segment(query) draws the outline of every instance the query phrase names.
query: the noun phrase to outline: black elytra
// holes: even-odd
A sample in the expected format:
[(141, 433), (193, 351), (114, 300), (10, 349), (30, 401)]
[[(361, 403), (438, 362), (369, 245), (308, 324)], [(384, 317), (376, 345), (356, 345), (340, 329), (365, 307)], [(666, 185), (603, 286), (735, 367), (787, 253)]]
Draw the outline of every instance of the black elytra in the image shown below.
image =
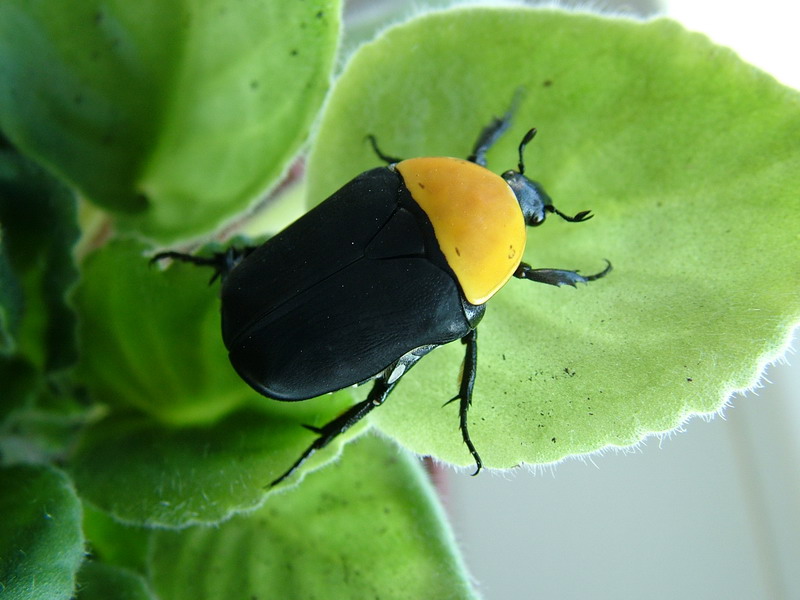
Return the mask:
[[(465, 347), (465, 360), (459, 392), (448, 403), (459, 399), (460, 432), (479, 473), (483, 463), (469, 435), (468, 418), (477, 371), (477, 327), (485, 311), (485, 302), (470, 303), (464, 290), (463, 277), (440, 246), (434, 220), (413, 196), (400, 173), (404, 161), (382, 154), (373, 136), (369, 136), (377, 155), (390, 164), (360, 174), (298, 220), (260, 246), (229, 249), (206, 258), (172, 251), (155, 254), (152, 261), (170, 258), (214, 268), (222, 282), (221, 301), (222, 336), (233, 368), (258, 393), (277, 400), (301, 401), (374, 379), (367, 397), (321, 428), (306, 426), (318, 436), (298, 460), (269, 485), (273, 487), (294, 473), (307, 459), (383, 403), (408, 370), (433, 348), (460, 339)], [(571, 217), (555, 209), (541, 185), (524, 176), (523, 150), (537, 131), (532, 128), (519, 144), (519, 169), (502, 174), (501, 186), (509, 188), (525, 226), (538, 226), (550, 212), (572, 223), (592, 218), (587, 210)], [(570, 270), (533, 268), (517, 259), (503, 281), (509, 276), (559, 286), (590, 282), (606, 276), (612, 268), (609, 262), (603, 271), (586, 277)], [(466, 164), (486, 166), (486, 152), (509, 126), (513, 107), (501, 118), (496, 118), (483, 129)]]

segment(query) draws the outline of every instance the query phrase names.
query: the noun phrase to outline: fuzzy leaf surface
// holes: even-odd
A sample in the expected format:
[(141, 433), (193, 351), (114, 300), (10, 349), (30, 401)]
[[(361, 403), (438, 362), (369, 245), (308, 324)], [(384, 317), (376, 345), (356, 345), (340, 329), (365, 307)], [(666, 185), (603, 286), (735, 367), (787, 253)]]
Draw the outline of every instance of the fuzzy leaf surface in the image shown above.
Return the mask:
[[(540, 133), (526, 151), (527, 175), (543, 184), (560, 210), (571, 215), (590, 208), (596, 217), (585, 223), (567, 223), (552, 215), (542, 227), (530, 229), (524, 260), (535, 267), (578, 269), (586, 275), (601, 270), (607, 257), (615, 268), (608, 277), (577, 289), (552, 287), (513, 279), (491, 300), (480, 326), (478, 372), (469, 423), (473, 439), (487, 467), (508, 468), (524, 463), (545, 463), (607, 447), (631, 445), (649, 434), (671, 430), (693, 414), (718, 411), (733, 391), (754, 384), (764, 364), (781, 354), (800, 315), (800, 95), (742, 61), (732, 52), (666, 19), (641, 22), (557, 11), (515, 8), (467, 8), (432, 14), (390, 29), (354, 54), (326, 107), (310, 162), (309, 199), (316, 204), (356, 174), (380, 164), (364, 138), (374, 133), (384, 153), (393, 156), (467, 156), (481, 128), (508, 109), (517, 88), (524, 93), (510, 130), (489, 153), (489, 169), (499, 173), (516, 166), (518, 140), (534, 125)], [(406, 447), (460, 466), (473, 463), (458, 434), (458, 403), (441, 406), (456, 393), (464, 347), (455, 343), (433, 351), (405, 378), (372, 422)]]
[(435, 494), (418, 462), (389, 443), (374, 436), (364, 436), (346, 447), (341, 460), (332, 467), (311, 474), (300, 486), (269, 498), (263, 507), (254, 512), (238, 516), (213, 528), (198, 526), (180, 531), (157, 531), (153, 535), (150, 569), (153, 585), (161, 600), (251, 598), (380, 598), (384, 600), (431, 598), (450, 600), (476, 598)]

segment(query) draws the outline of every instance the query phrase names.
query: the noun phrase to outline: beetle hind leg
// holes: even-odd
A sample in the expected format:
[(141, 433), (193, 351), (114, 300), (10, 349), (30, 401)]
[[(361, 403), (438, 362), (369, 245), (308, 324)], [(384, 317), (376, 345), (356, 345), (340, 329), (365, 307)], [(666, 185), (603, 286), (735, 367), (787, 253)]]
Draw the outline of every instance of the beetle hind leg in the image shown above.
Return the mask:
[(218, 252), (206, 257), (173, 251), (166, 251), (160, 252), (151, 257), (150, 264), (153, 264), (165, 259), (177, 260), (183, 262), (187, 262), (199, 266), (208, 266), (214, 268), (214, 273), (210, 279), (209, 284), (214, 282), (218, 277), (224, 279), (228, 273), (256, 248), (251, 246), (241, 248), (231, 247), (223, 252)]
[(383, 403), (397, 384), (397, 380), (389, 384), (384, 377), (379, 377), (375, 382), (367, 398), (363, 401), (354, 405), (342, 414), (323, 426), (318, 427), (303, 425), (308, 429), (318, 434), (318, 438), (314, 441), (292, 465), (289, 469), (269, 484), (269, 488), (274, 487), (289, 477), (315, 453), (325, 447), (338, 436), (345, 432), (357, 423), (375, 408)]

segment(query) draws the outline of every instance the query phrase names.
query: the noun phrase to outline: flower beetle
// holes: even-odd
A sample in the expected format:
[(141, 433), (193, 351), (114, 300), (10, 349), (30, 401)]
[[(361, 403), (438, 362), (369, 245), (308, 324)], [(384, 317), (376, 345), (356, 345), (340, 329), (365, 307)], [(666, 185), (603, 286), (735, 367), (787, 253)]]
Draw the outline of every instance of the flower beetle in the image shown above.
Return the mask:
[(222, 281), (221, 300), (222, 336), (234, 369), (255, 391), (275, 400), (300, 401), (373, 380), (368, 397), (322, 427), (306, 427), (319, 436), (290, 468), (270, 484), (274, 486), (290, 476), (304, 461), (383, 403), (408, 370), (433, 348), (460, 339), (466, 348), (463, 373), (457, 395), (461, 435), (476, 464), (476, 475), (483, 465), (469, 435), (467, 420), (477, 369), (477, 328), (490, 298), (512, 277), (559, 286), (590, 282), (608, 274), (612, 264), (590, 277), (562, 269), (536, 269), (521, 261), (526, 243), (526, 226), (539, 226), (550, 212), (572, 223), (592, 218), (588, 210), (569, 216), (557, 210), (540, 184), (525, 177), (523, 152), (537, 131), (531, 128), (518, 146), (519, 166), (498, 176), (486, 168), (486, 152), (509, 126), (514, 107), (501, 118), (495, 118), (482, 130), (467, 160), (445, 157), (398, 159), (382, 154), (373, 136), (368, 136), (376, 153), (388, 165), (365, 171), (260, 247), (234, 248), (207, 258), (174, 252), (160, 252), (151, 260), (170, 258), (213, 267)]

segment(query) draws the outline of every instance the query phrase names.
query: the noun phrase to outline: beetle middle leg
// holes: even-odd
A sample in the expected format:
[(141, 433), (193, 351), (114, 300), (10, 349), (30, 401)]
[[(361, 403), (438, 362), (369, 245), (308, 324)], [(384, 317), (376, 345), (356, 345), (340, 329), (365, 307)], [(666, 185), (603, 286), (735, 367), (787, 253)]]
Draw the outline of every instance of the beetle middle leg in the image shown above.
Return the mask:
[(468, 429), (468, 412), (472, 402), (473, 390), (477, 372), (477, 328), (469, 331), (461, 340), (466, 347), (465, 356), (459, 394), (446, 403), (447, 404), (460, 399), (459, 412), (459, 423), (463, 441), (476, 462), (476, 469), (472, 476), (477, 475), (482, 468), (482, 461), (470, 437)]
[(586, 276), (581, 275), (576, 271), (543, 268), (535, 269), (526, 263), (521, 263), (513, 275), (516, 278), (529, 280), (556, 286), (570, 285), (575, 288), (577, 283), (587, 283), (604, 277), (613, 269), (610, 261), (606, 260), (607, 265), (604, 270), (595, 274)]

